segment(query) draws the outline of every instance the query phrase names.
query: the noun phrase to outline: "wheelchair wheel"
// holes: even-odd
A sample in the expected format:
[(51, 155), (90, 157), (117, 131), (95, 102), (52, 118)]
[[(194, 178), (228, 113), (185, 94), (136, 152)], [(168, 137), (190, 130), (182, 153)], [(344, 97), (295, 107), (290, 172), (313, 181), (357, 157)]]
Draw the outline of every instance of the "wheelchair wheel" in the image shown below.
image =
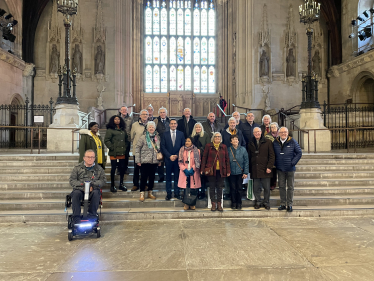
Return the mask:
[(96, 234), (97, 232), (97, 238), (100, 238), (101, 237), (100, 230), (101, 229), (97, 229)]
[(72, 232), (68, 232), (68, 240), (71, 241), (73, 240), (73, 233)]
[(73, 227), (73, 220), (72, 215), (69, 215), (68, 220), (68, 229), (72, 229)]

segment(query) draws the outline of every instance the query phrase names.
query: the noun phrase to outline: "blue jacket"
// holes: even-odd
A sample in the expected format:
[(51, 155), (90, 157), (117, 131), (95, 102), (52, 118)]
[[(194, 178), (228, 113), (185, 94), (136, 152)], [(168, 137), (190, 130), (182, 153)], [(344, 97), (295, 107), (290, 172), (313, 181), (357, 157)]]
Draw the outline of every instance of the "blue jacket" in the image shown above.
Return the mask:
[(185, 142), (184, 134), (176, 129), (176, 135), (175, 144), (173, 147), (171, 136), (171, 132), (170, 130), (166, 132), (165, 132), (162, 138), (161, 139), (161, 151), (164, 157), (165, 161), (166, 162), (170, 161), (171, 163), (170, 156), (173, 155), (179, 155), (179, 151), (182, 146), (184, 146)]
[[(228, 151), (230, 162), (231, 175), (248, 174), (249, 172), (249, 160), (247, 151), (244, 146), (240, 146), (235, 150), (231, 145), (228, 149)], [(232, 161), (234, 160), (233, 154), (234, 154), (237, 161), (237, 162)], [(239, 164), (241, 168), (240, 169), (238, 165)]]
[(254, 122), (253, 123), (251, 126), (246, 120), (245, 122), (241, 122), (239, 125), (239, 129), (241, 130), (245, 140), (248, 145), (252, 140), (253, 136), (253, 129), (257, 127), (260, 127), (260, 125)]
[(298, 143), (293, 138), (289, 136), (283, 145), (278, 136), (274, 141), (273, 144), (275, 155), (275, 163), (276, 169), (285, 172), (296, 171), (296, 165), (302, 156), (302, 152), (300, 147)]
[[(228, 129), (227, 127), (224, 131), (223, 129), (221, 133), (222, 137), (222, 143), (226, 145), (228, 149), (231, 145), (231, 134), (227, 131)], [(238, 126), (236, 127), (238, 139), (239, 141), (239, 145), (242, 146), (246, 147), (246, 142), (240, 129), (238, 129)]]

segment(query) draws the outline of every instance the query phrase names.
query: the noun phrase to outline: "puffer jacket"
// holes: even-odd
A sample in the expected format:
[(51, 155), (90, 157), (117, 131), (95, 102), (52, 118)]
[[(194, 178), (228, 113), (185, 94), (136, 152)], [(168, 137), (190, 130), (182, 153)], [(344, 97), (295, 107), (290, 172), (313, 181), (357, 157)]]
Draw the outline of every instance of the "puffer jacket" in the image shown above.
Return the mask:
[(128, 141), (127, 134), (125, 131), (117, 128), (116, 129), (112, 129), (108, 128), (106, 133), (104, 142), (107, 147), (109, 150), (109, 156), (113, 156), (115, 157), (119, 156), (126, 155), (126, 149), (127, 145), (130, 145)]
[(289, 136), (283, 145), (279, 137), (274, 140), (273, 144), (275, 155), (275, 163), (276, 169), (285, 172), (296, 171), (296, 165), (302, 156), (302, 152), (300, 147), (298, 143), (293, 138)]
[[(157, 158), (157, 154), (154, 148), (149, 148), (146, 141), (146, 135), (142, 135), (139, 139), (135, 146), (135, 158), (137, 163), (148, 164), (157, 164), (160, 162)], [(155, 141), (156, 144), (155, 147), (159, 152), (160, 150), (160, 138), (158, 134), (156, 132)]]
[(84, 182), (86, 181), (90, 181), (93, 188), (94, 189), (100, 189), (105, 185), (106, 181), (105, 173), (101, 166), (97, 165), (96, 165), (89, 171), (85, 166), (83, 161), (74, 167), (69, 179), (69, 183), (73, 190), (77, 189), (78, 190), (84, 191)]
[[(81, 137), (79, 143), (79, 163), (83, 161), (83, 159), (85, 152), (86, 151), (90, 149), (94, 151), (96, 156), (95, 161), (96, 165), (97, 163), (97, 158), (98, 160), (97, 153), (97, 146), (92, 133), (90, 130), (86, 129), (81, 129), (79, 132)], [(98, 131), (97, 135), (99, 138), (101, 142), (102, 146), (102, 155), (103, 163), (99, 163), (105, 166), (105, 160), (104, 143)]]
[[(231, 175), (238, 175), (243, 174), (247, 175), (249, 172), (249, 160), (247, 151), (244, 147), (240, 146), (235, 150), (233, 146), (228, 147), (228, 153), (230, 161)], [(234, 162), (234, 157), (235, 155), (236, 162)], [(240, 169), (239, 167), (240, 164)]]

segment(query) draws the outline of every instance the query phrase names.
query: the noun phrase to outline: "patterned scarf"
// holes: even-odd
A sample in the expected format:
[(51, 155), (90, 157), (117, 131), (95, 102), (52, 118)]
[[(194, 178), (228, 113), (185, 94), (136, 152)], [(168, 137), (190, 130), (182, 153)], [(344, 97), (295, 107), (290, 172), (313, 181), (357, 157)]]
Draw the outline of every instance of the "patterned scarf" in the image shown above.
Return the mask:
[(197, 169), (199, 169), (201, 164), (200, 159), (199, 152), (196, 146), (192, 145), (189, 147), (184, 146), (180, 149), (179, 153), (178, 162), (183, 163), (184, 161), (183, 157), (184, 151), (193, 151), (195, 165)]
[(158, 153), (159, 149), (157, 146), (157, 136), (154, 134), (151, 135), (147, 130), (146, 135), (146, 140), (148, 148), (153, 148), (151, 141), (152, 142), (153, 142), (155, 148)]

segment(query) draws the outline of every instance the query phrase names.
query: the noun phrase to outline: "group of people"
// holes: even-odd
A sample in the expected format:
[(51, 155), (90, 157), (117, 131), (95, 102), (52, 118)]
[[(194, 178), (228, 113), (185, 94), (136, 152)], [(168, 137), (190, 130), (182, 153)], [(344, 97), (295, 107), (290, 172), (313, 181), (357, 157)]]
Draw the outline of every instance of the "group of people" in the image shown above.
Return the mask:
[[(158, 110), (158, 117), (153, 117), (154, 109), (150, 104), (146, 109), (140, 110), (139, 119), (134, 121), (126, 106), (121, 107), (118, 114), (110, 118), (104, 140), (100, 136), (97, 123), (93, 122), (89, 124), (89, 130), (80, 130), (80, 168), (85, 169), (87, 153), (94, 154), (96, 164), (101, 168), (105, 168), (105, 156), (103, 144), (108, 148), (111, 165), (111, 192), (117, 192), (114, 179), (117, 168), (120, 176), (119, 190), (128, 191), (123, 184), (124, 175), (127, 171), (131, 142), (134, 159), (133, 191), (141, 190), (139, 200), (156, 199), (153, 190), (156, 172), (159, 176), (158, 182), (166, 182), (166, 201), (175, 198), (181, 200), (184, 195), (181, 191), (189, 188), (191, 194), (201, 199), (205, 198), (208, 183), (212, 211), (223, 211), (221, 200), (225, 192), (225, 199), (231, 198), (231, 208), (240, 210), (242, 206), (242, 193), (243, 181), (249, 174), (253, 182), (253, 190), (255, 198), (255, 210), (263, 207), (270, 210), (270, 191), (275, 188), (278, 176), (281, 204), (278, 209), (292, 211), (295, 167), (302, 155), (299, 144), (290, 136), (286, 127), (279, 128), (276, 122), (272, 123), (269, 115), (263, 116), (261, 125), (254, 122), (254, 113), (248, 112), (244, 121), (240, 121), (240, 112), (234, 112), (225, 127), (220, 126), (213, 112), (209, 113), (205, 122), (201, 123), (194, 119), (189, 108), (184, 109), (182, 118), (178, 120), (168, 117), (166, 108), (162, 107)], [(76, 185), (77, 175), (72, 175), (71, 184), (73, 188), (81, 191), (81, 185)], [(195, 206), (184, 204), (184, 210), (195, 210)], [(260, 197), (264, 189), (264, 198)]]

